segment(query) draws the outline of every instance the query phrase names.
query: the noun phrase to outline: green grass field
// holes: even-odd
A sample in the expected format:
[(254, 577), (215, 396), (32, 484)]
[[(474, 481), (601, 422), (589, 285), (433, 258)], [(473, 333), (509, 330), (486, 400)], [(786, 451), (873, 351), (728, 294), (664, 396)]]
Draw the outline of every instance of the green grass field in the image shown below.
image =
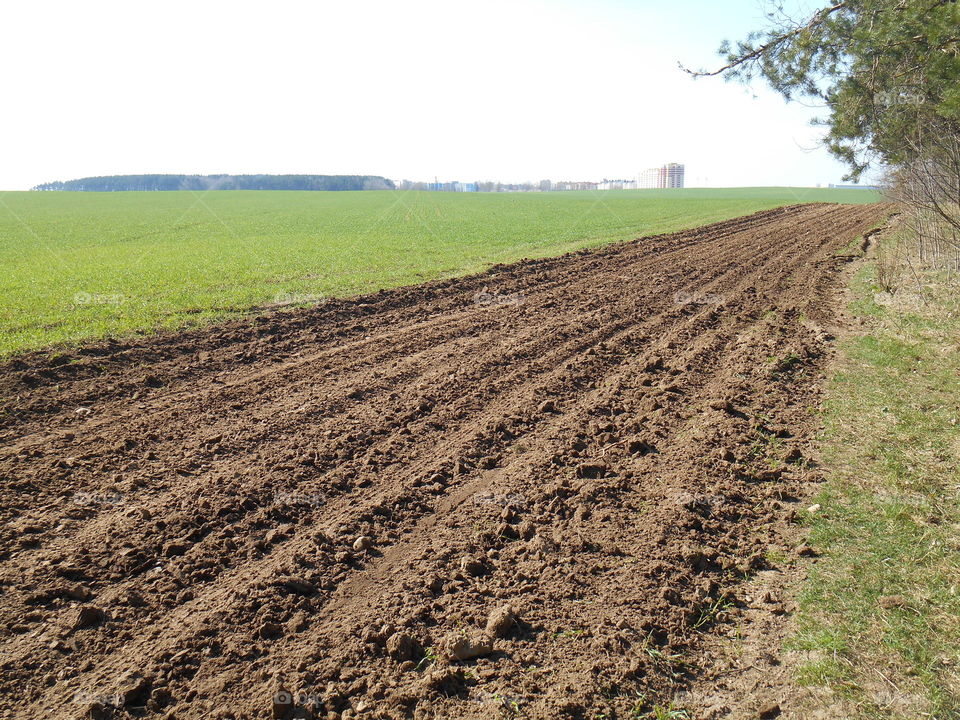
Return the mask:
[(851, 313), (863, 323), (840, 344), (835, 376), (827, 383), (823, 438), (823, 465), (828, 478), (816, 500), (820, 511), (800, 515), (810, 526), (810, 544), (823, 552), (800, 593), (795, 635), (789, 645), (803, 653), (798, 681), (819, 690), (810, 696), (815, 705), (804, 716), (871, 720), (960, 718), (960, 487), (957, 470), (960, 459), (960, 359), (956, 345), (960, 332), (960, 284), (951, 272), (931, 270), (919, 262), (918, 240), (907, 231), (884, 237), (878, 258), (863, 266), (852, 282)]
[(598, 244), (693, 227), (778, 206), (803, 202), (873, 202), (880, 198), (873, 191), (854, 189), (743, 188), (739, 189), (476, 194), (408, 192), (310, 192), (0, 193), (0, 356), (99, 337), (209, 322), (278, 301), (308, 302), (317, 297), (346, 296), (483, 270), (491, 264), (551, 255)]

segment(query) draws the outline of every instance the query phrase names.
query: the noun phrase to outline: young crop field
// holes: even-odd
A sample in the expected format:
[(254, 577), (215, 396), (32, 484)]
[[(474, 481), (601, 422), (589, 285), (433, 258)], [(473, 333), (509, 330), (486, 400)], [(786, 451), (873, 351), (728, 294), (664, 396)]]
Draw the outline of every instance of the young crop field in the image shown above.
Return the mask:
[(525, 257), (541, 257), (604, 243), (690, 228), (783, 205), (811, 202), (864, 203), (879, 199), (873, 191), (849, 189), (746, 188), (717, 190), (624, 191), (509, 194), (467, 194), (404, 192), (0, 193), (0, 355), (107, 336), (198, 324), (272, 305), (307, 304), (326, 297), (354, 295), (438, 278), (467, 274)]

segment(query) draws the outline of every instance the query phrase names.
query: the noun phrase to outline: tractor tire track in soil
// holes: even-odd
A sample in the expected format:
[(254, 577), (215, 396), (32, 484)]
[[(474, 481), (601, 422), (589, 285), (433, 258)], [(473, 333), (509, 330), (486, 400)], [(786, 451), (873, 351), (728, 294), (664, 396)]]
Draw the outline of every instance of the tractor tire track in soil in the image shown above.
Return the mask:
[(487, 273), (142, 340), (101, 342), (62, 355), (22, 355), (0, 368), (0, 516), (0, 717), (338, 718), (636, 717), (704, 675), (704, 638), (735, 623), (745, 606), (737, 587), (768, 564), (794, 501), (817, 476), (808, 456), (833, 310), (828, 299), (840, 276), (843, 249), (889, 214), (884, 206), (801, 205), (769, 211), (689, 231), (490, 269)]

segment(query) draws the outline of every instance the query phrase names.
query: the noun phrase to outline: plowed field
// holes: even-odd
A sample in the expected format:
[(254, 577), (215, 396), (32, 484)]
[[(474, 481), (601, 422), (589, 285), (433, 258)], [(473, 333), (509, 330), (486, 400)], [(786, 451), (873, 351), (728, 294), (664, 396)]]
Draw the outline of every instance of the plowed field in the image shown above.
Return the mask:
[(414, 287), (182, 333), (90, 345), (62, 355), (23, 355), (0, 367), (0, 665), (0, 717), (349, 718), (640, 717), (687, 683), (710, 672), (703, 639), (733, 624), (758, 603), (778, 613), (777, 596), (747, 600), (737, 594), (743, 579), (768, 566), (781, 527), (816, 474), (811, 444), (843, 250), (883, 218), (883, 206), (802, 205), (774, 210), (694, 230), (548, 259), (495, 267), (483, 275)]

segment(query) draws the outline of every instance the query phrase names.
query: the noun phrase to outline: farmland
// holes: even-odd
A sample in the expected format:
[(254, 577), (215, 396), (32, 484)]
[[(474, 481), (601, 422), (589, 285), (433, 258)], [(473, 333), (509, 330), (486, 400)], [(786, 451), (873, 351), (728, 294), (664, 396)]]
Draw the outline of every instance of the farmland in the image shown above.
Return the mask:
[(769, 208), (801, 202), (872, 202), (878, 198), (872, 191), (774, 188), (723, 190), (641, 191), (526, 194), (225, 192), (191, 193), (1, 193), (0, 205), (0, 355), (114, 335), (199, 324), (277, 304), (306, 304), (325, 297), (353, 295), (440, 278), (467, 274), (526, 257), (544, 257), (608, 242), (691, 228)]
[(780, 690), (769, 681), (779, 648), (757, 640), (784, 623), (786, 572), (812, 549), (798, 550), (797, 501), (821, 480), (814, 435), (845, 268), (889, 209), (881, 205), (794, 205), (660, 237), (490, 268), (485, 273), (172, 333), (13, 358), (0, 373), (0, 637), (0, 718), (167, 718), (436, 720), (759, 717), (812, 717), (779, 713)]

